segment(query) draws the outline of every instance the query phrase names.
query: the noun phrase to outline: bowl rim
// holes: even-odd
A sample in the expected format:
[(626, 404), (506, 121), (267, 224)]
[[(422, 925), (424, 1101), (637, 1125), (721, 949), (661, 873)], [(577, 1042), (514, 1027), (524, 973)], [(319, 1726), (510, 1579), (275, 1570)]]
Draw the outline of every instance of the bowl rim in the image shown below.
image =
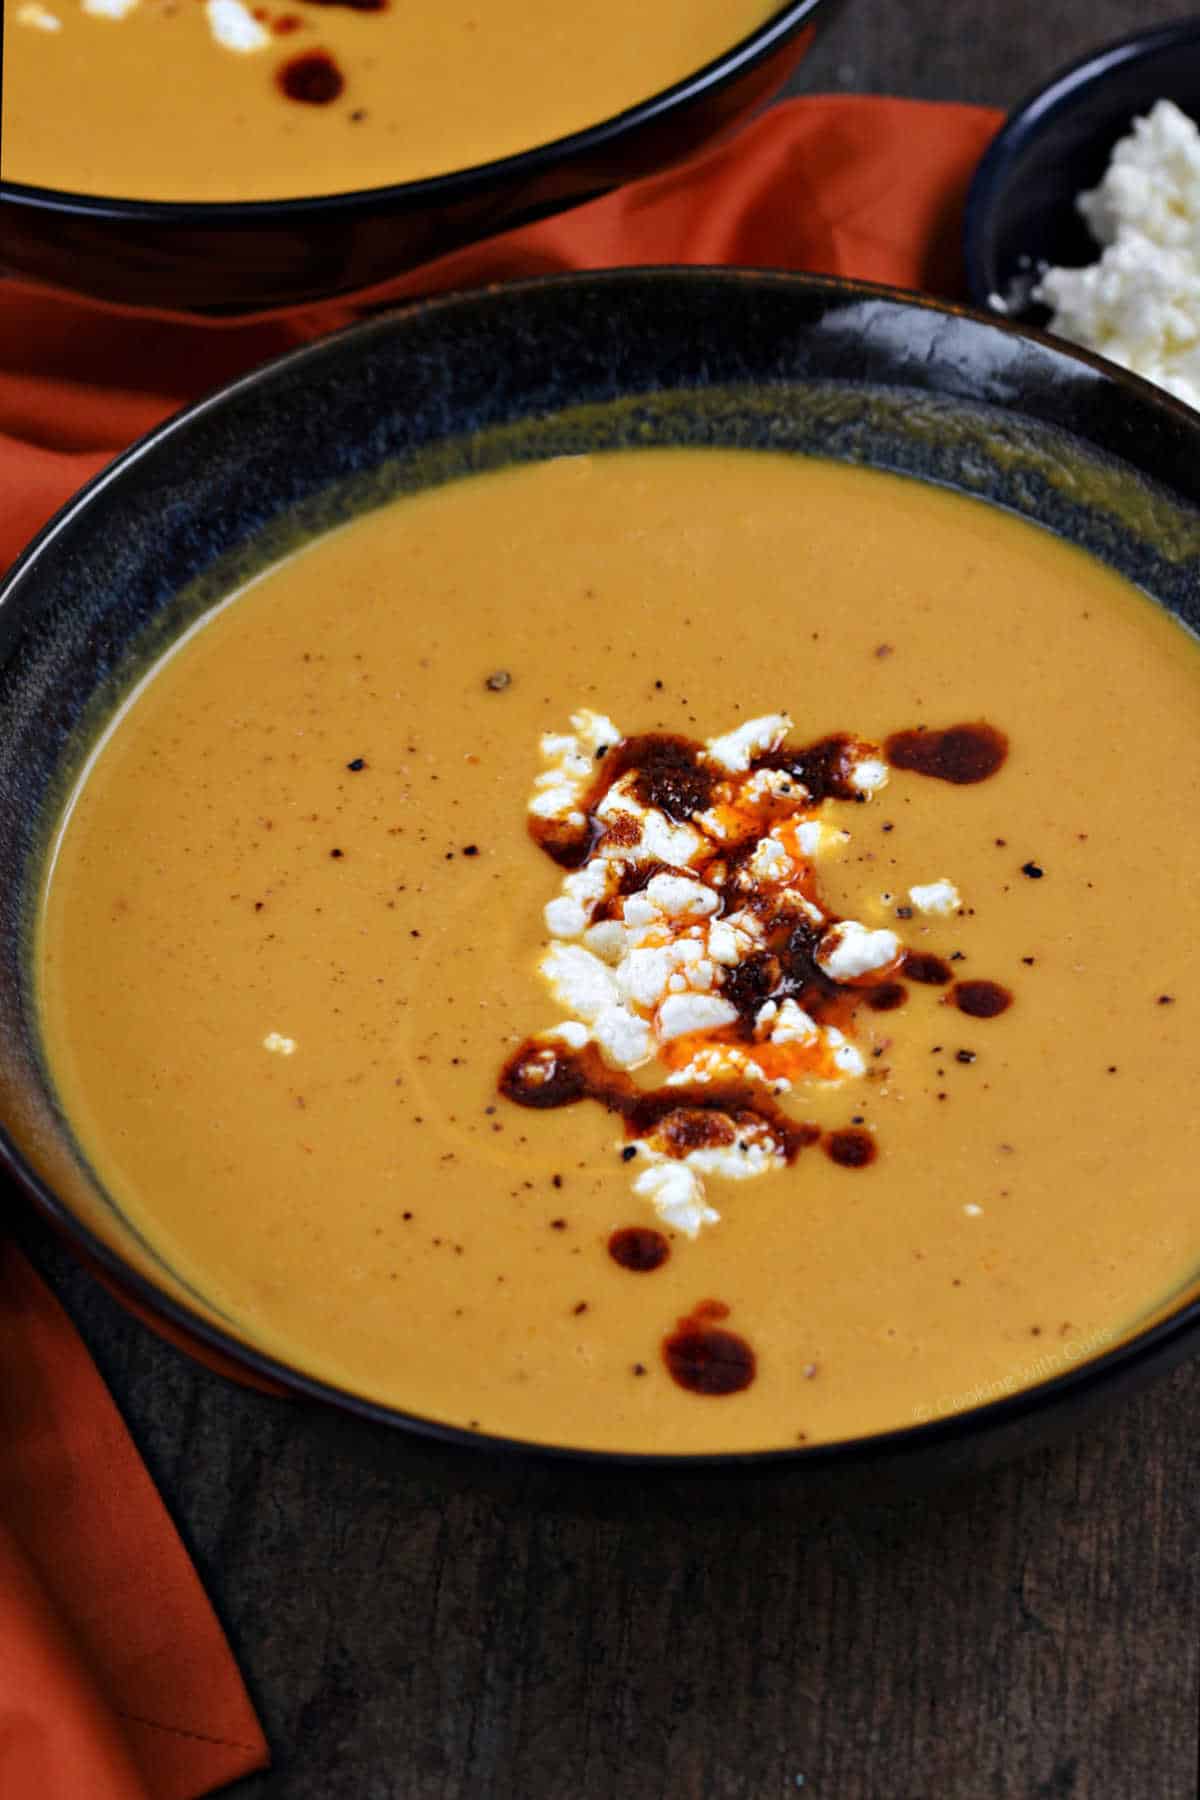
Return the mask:
[(1200, 14), (1193, 13), (1149, 28), (1132, 32), (1089, 51), (1053, 72), (1011, 109), (977, 166), (965, 201), (962, 238), (967, 281), (971, 299), (978, 308), (990, 313), (990, 296), (996, 290), (988, 277), (990, 223), (1011, 163), (1056, 115), (1069, 109), (1083, 91), (1109, 75), (1112, 71), (1182, 43), (1200, 43)]
[[(835, 1471), (948, 1446), (1044, 1415), (1160, 1360), (1170, 1346), (1200, 1330), (1200, 1291), (1169, 1308), (1101, 1353), (1070, 1361), (1060, 1373), (966, 1408), (918, 1422), (831, 1441), (739, 1451), (649, 1452), (554, 1444), (463, 1427), (378, 1401), (312, 1375), (247, 1342), (163, 1291), (100, 1238), (29, 1166), (0, 1120), (0, 1173), (13, 1179), (66, 1241), (122, 1294), (177, 1333), (193, 1340), (256, 1377), (306, 1400), (456, 1451), (567, 1470), (670, 1476)], [(557, 287), (617, 286), (630, 280), (688, 283), (698, 280), (773, 286), (844, 301), (884, 301), (903, 309), (960, 319), (986, 331), (1033, 343), (1070, 365), (1082, 365), (1107, 384), (1184, 425), (1200, 444), (1200, 414), (1137, 375), (1051, 335), (977, 309), (891, 286), (835, 276), (713, 265), (649, 265), (631, 268), (563, 272), (430, 296), (392, 313), (365, 319), (286, 351), (184, 408), (144, 434), (84, 484), (44, 526), (0, 579), (0, 609), (57, 537), (69, 530), (98, 494), (195, 422), (247, 392), (355, 337), (367, 340), (433, 315), (448, 314), (521, 293)]]
[(34, 184), (0, 180), (0, 201), (54, 213), (132, 224), (207, 226), (263, 225), (268, 220), (284, 225), (327, 213), (352, 217), (381, 209), (418, 210), (455, 205), (517, 179), (529, 179), (561, 164), (590, 154), (725, 86), (760, 63), (800, 28), (829, 0), (782, 0), (768, 19), (707, 63), (645, 99), (579, 130), (507, 155), (411, 181), (280, 199), (197, 201), (162, 201), (87, 194)]

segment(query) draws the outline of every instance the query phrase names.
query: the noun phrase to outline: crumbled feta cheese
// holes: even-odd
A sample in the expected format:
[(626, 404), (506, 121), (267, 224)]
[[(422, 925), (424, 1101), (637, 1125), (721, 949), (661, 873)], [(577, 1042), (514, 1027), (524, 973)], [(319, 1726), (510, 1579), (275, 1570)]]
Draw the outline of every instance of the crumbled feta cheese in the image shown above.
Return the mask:
[(826, 923), (827, 915), (799, 889), (788, 887), (780, 891), (779, 899), (804, 917), (812, 924), (819, 927)]
[(704, 1147), (689, 1152), (687, 1161), (697, 1174), (736, 1180), (751, 1179), (784, 1165), (783, 1157), (770, 1141), (765, 1142), (740, 1134), (734, 1143), (722, 1146)]
[[(817, 962), (835, 981), (850, 982), (893, 965), (901, 951), (897, 935), (849, 920), (832, 923), (812, 893), (812, 859), (826, 843), (848, 841), (850, 834), (823, 819), (808, 790), (785, 770), (749, 770), (755, 756), (780, 744), (792, 724), (784, 714), (758, 718), (711, 742), (699, 758), (714, 765), (710, 807), (684, 820), (642, 803), (638, 770), (626, 770), (594, 799), (597, 755), (621, 739), (604, 715), (576, 713), (570, 733), (545, 735), (540, 746), (546, 766), (535, 781), (531, 813), (578, 830), (577, 845), (586, 848), (585, 798), (601, 831), (581, 866), (567, 874), (543, 911), (548, 939), (538, 966), (556, 1000), (572, 1015), (523, 1060), (523, 1074), (533, 1083), (555, 1079), (555, 1053), (593, 1043), (607, 1064), (628, 1071), (660, 1058), (668, 1089), (732, 1080), (782, 1096), (798, 1081), (836, 1082), (865, 1075), (864, 1058), (842, 1031), (814, 1019), (791, 993), (759, 1005), (752, 1032), (727, 1030), (739, 1022), (739, 965), (769, 949), (778, 959), (754, 971), (754, 982), (782, 980), (788, 969), (781, 948), (802, 920), (818, 938)], [(782, 1167), (787, 1157), (766, 1112), (747, 1108), (729, 1143), (701, 1143), (680, 1152), (689, 1135), (649, 1132), (636, 1149), (651, 1164), (638, 1175), (634, 1190), (651, 1199), (660, 1217), (690, 1236), (719, 1216), (704, 1200), (704, 1176), (744, 1180)], [(848, 742), (839, 760), (838, 779), (865, 795), (886, 780), (886, 768), (872, 744)], [(914, 904), (958, 896), (946, 881), (913, 890)], [(626, 893), (648, 861), (646, 888)]]
[(622, 734), (611, 719), (584, 707), (572, 715), (571, 724), (590, 763), (594, 764), (607, 751), (622, 741)]
[(808, 797), (808, 790), (798, 779), (786, 770), (759, 769), (743, 785), (739, 794), (740, 805), (758, 806), (770, 800), (786, 800), (795, 806)]
[(568, 874), (563, 880), (563, 891), (582, 905), (589, 907), (607, 896), (610, 884), (610, 871), (608, 865), (600, 859), (592, 859), (581, 868)]
[(708, 937), (708, 952), (711, 959), (722, 966), (734, 966), (741, 959), (743, 938), (727, 920), (715, 920), (710, 927)]
[(733, 731), (715, 739), (707, 740), (706, 757), (734, 774), (747, 772), (754, 756), (776, 749), (782, 742), (794, 723), (786, 714), (764, 715), (751, 720)]
[(655, 1163), (641, 1172), (633, 1182), (633, 1193), (650, 1200), (660, 1220), (670, 1228), (677, 1230), (693, 1240), (702, 1227), (719, 1222), (720, 1214), (705, 1201), (703, 1184), (686, 1162), (676, 1160)]
[(624, 902), (623, 913), (625, 925), (634, 928), (643, 928), (655, 926), (662, 922), (663, 916), (656, 905), (643, 891), (629, 896)]
[(761, 943), (764, 934), (761, 922), (753, 912), (746, 910), (739, 910), (726, 916), (726, 923), (754, 948)]
[(240, 0), (206, 0), (206, 15), (213, 38), (222, 48), (244, 54), (260, 51), (271, 43), (271, 35)]
[[(634, 777), (630, 775), (616, 781), (596, 809), (596, 818), (611, 828), (616, 828), (619, 840), (610, 852), (619, 859), (635, 862), (656, 861), (677, 868), (687, 868), (703, 846), (703, 838), (689, 826), (673, 823), (659, 809), (643, 807), (634, 791)], [(625, 842), (626, 836), (634, 841)]]
[(849, 785), (859, 792), (868, 793), (877, 791), (886, 785), (888, 780), (888, 767), (882, 760), (874, 757), (866, 757), (861, 760), (856, 760), (849, 774)]
[(611, 1006), (601, 1010), (592, 1021), (592, 1035), (605, 1060), (613, 1066), (627, 1070), (639, 1067), (652, 1059), (655, 1047), (650, 1024), (623, 1006)]
[(26, 0), (26, 3), (19, 6), (16, 13), (17, 23), (47, 32), (57, 32), (62, 29), (61, 18), (35, 0)]
[(621, 996), (611, 969), (582, 946), (555, 943), (543, 955), (539, 967), (558, 1003), (587, 1022), (592, 1022), (604, 1008), (620, 1004)]
[(237, 50), (241, 56), (247, 56), (256, 50), (264, 50), (273, 37), (259, 22), (250, 9), (239, 0), (206, 0), (205, 9), (210, 31), (223, 50)]
[(573, 1020), (560, 1023), (545, 1035), (548, 1039), (561, 1041), (570, 1048), (578, 1050), (583, 1048), (589, 1040), (589, 1033), (585, 1025)]
[(795, 1000), (789, 997), (784, 999), (779, 1007), (770, 1032), (770, 1042), (777, 1044), (808, 1042), (817, 1036), (819, 1030), (810, 1015), (799, 1006)]
[(887, 929), (873, 930), (854, 920), (843, 920), (832, 926), (823, 935), (816, 953), (816, 960), (825, 973), (835, 980), (849, 981), (887, 967), (896, 960), (900, 950), (900, 944), (896, 934)]
[(858, 1077), (865, 1073), (865, 1063), (861, 1054), (855, 1046), (849, 1043), (838, 1029), (831, 1027), (826, 1029), (825, 1035), (826, 1043), (832, 1051), (835, 1065), (841, 1074)]
[(1053, 311), (1048, 327), (1057, 334), (1093, 350), (1155, 382), (1192, 406), (1200, 407), (1200, 137), (1195, 124), (1170, 101), (1160, 100), (1117, 144), (1099, 188), (1079, 196), (1076, 204), (1102, 251), (1099, 261), (1083, 269), (1049, 268), (1033, 294)]
[(668, 995), (658, 1010), (656, 1021), (659, 1038), (664, 1042), (694, 1032), (710, 1031), (735, 1022), (738, 1017), (736, 1007), (716, 996), (703, 994), (688, 993)]
[(556, 772), (548, 772), (536, 778), (535, 785), (537, 790), (529, 802), (529, 812), (536, 817), (550, 819), (555, 818), (580, 829), (585, 823), (585, 816), (576, 806), (577, 790), (575, 785), (559, 778)]
[(584, 907), (575, 899), (565, 894), (552, 898), (544, 907), (544, 919), (547, 930), (551, 936), (568, 939), (580, 936), (587, 926), (588, 914)]
[(656, 809), (650, 809), (643, 814), (641, 844), (632, 855), (632, 860), (639, 861), (651, 860), (677, 867), (687, 867), (703, 847), (703, 841), (699, 834), (686, 825), (675, 825)]
[(627, 933), (625, 925), (618, 919), (605, 919), (591, 926), (583, 934), (583, 942), (592, 953), (608, 963), (618, 963), (625, 951)]
[[(558, 820), (575, 828), (581, 828), (585, 821), (579, 805), (594, 776), (598, 752), (620, 741), (621, 734), (609, 718), (582, 708), (571, 717), (572, 734), (550, 733), (541, 736), (540, 753), (549, 767), (536, 777), (528, 811), (537, 818)], [(222, 0), (209, 0), (209, 5), (220, 4)]]
[[(667, 1086), (674, 1086), (695, 1084), (702, 1085), (714, 1081), (737, 1079), (767, 1084), (769, 1079), (760, 1064), (750, 1055), (738, 1046), (726, 1043), (717, 1043), (697, 1050), (687, 1065), (667, 1076)], [(781, 1082), (777, 1079), (770, 1083), (775, 1090), (781, 1090)], [(791, 1084), (784, 1080), (781, 1091), (787, 1091)]]
[(82, 0), (82, 10), (89, 15), (119, 20), (127, 16), (138, 5), (138, 0)]
[(647, 896), (667, 918), (704, 918), (716, 911), (719, 905), (718, 896), (702, 882), (682, 876), (662, 874), (653, 877), (645, 889)]
[(944, 877), (931, 883), (909, 887), (910, 902), (922, 913), (948, 915), (958, 910), (961, 905), (960, 895), (955, 885)]
[(756, 883), (779, 883), (787, 879), (794, 869), (794, 865), (784, 846), (773, 837), (767, 837), (759, 840), (747, 864), (746, 871)]
[(668, 984), (678, 968), (671, 945), (632, 949), (623, 959), (617, 971), (618, 983), (630, 999), (643, 1006), (650, 1008), (656, 1007), (668, 988)]
[(284, 1056), (292, 1056), (298, 1047), (295, 1040), (276, 1031), (272, 1031), (263, 1038), (263, 1048), (272, 1053)]

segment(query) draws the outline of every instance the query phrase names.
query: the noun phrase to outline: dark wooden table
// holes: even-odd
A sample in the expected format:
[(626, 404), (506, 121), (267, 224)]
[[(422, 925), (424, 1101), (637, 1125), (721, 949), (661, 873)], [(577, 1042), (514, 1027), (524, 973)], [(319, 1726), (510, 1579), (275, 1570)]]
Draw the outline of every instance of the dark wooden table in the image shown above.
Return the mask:
[[(195, 1366), (131, 1320), (19, 1209), (16, 1230), (73, 1315), (104, 1373), (226, 1624), (275, 1751), (274, 1771), (230, 1790), (231, 1800), (777, 1800), (986, 1800), (1172, 1800), (1197, 1793), (1200, 1558), (1195, 1552), (1200, 1366), (1185, 1368), (1082, 1439), (931, 1501), (831, 1518), (798, 1511), (719, 1524), (540, 1515), (470, 1491), (449, 1500), (383, 1451), (333, 1435), (307, 1410), (240, 1391)], [(874, 91), (1010, 105), (1054, 67), (1089, 47), (1183, 10), (1149, 0), (848, 0), (796, 88)]]

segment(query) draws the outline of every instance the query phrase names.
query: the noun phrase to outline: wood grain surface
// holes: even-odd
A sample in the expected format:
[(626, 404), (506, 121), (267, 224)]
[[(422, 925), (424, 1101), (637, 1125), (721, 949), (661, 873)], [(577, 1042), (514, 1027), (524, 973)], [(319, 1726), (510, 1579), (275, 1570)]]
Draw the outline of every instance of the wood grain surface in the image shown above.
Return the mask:
[[(232, 1800), (786, 1800), (1173, 1800), (1196, 1794), (1200, 1561), (1195, 1552), (1200, 1367), (1186, 1367), (1076, 1442), (929, 1501), (835, 1517), (796, 1510), (722, 1520), (584, 1519), (470, 1491), (448, 1498), (370, 1436), (336, 1427), (309, 1409), (243, 1392), (195, 1366), (134, 1322), (73, 1263), (15, 1197), (6, 1197), (8, 1220), (72, 1313), (104, 1373), (225, 1622), (274, 1748), (273, 1771), (228, 1790)], [(848, 1), (795, 85), (1011, 104), (1055, 67), (1092, 46), (1182, 10), (1133, 0)]]

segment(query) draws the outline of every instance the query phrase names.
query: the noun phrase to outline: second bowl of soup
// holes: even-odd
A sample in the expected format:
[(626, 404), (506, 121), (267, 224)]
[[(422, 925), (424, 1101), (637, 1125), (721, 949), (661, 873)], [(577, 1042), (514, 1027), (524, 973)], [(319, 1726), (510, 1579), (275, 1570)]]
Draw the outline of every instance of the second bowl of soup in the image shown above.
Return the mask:
[(440, 0), (410, 7), (369, 0), (250, 6), (241, 0), (88, 0), (82, 5), (6, 0), (0, 175), (5, 264), (23, 275), (121, 304), (195, 312), (247, 312), (317, 299), (376, 283), (468, 242), (578, 202), (676, 161), (738, 125), (782, 85), (807, 50), (825, 0), (672, 1), (652, 9)]

